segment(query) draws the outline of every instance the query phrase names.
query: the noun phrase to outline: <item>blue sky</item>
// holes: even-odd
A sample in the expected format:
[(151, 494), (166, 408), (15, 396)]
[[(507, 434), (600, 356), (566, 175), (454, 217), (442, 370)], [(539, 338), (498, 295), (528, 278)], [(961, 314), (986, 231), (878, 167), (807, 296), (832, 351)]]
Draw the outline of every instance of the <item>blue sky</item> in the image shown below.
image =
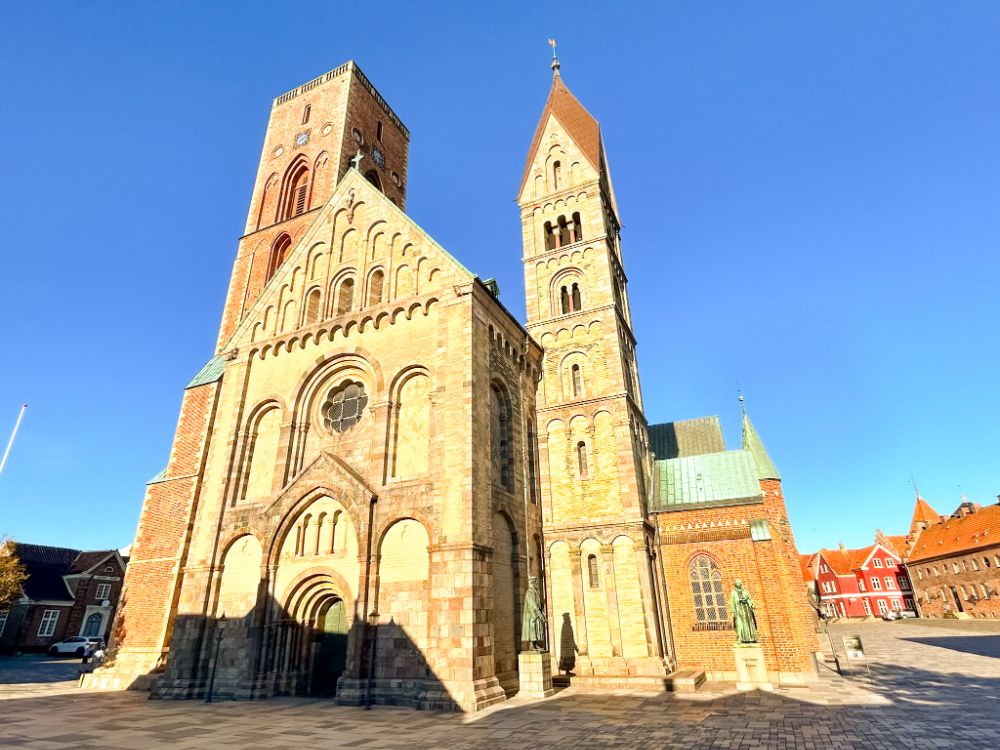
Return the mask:
[(909, 474), (939, 511), (951, 512), (962, 490), (976, 502), (996, 502), (1000, 415), (997, 280), (1000, 276), (1000, 8), (994, 3), (848, 2), (416, 4), (384, 1), (345, 12), (343, 5), (268, 3), (4, 3), (0, 37), (3, 242), (0, 309), (8, 333), (0, 360), (0, 439), (5, 443), (22, 400), (31, 404), (0, 484), (0, 531), (31, 542), (84, 547), (122, 546), (133, 538), (146, 480), (165, 464), (184, 384), (211, 355), (237, 239), (242, 230), (271, 98), (353, 57), (412, 131), (407, 208), (419, 224), (481, 277), (497, 276), (505, 305), (523, 318), (520, 230), (515, 196), (526, 152), (550, 83), (548, 36), (558, 38), (564, 80), (602, 124), (624, 225), (623, 240), (649, 422), (721, 414), (731, 447), (738, 443), (737, 382), (743, 386), (752, 417), (781, 472), (799, 549), (869, 543), (876, 527), (904, 534), (913, 503)]

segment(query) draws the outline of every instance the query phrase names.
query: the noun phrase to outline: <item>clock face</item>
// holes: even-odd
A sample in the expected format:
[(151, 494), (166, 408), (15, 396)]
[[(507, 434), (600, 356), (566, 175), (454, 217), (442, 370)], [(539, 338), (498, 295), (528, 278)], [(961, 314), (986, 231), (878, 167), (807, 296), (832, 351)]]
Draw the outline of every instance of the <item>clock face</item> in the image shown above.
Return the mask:
[(295, 143), (296, 146), (302, 146), (306, 145), (309, 141), (309, 132), (302, 132), (296, 136)]
[(380, 167), (384, 167), (385, 161), (384, 155), (378, 147), (372, 147), (372, 157), (374, 162)]

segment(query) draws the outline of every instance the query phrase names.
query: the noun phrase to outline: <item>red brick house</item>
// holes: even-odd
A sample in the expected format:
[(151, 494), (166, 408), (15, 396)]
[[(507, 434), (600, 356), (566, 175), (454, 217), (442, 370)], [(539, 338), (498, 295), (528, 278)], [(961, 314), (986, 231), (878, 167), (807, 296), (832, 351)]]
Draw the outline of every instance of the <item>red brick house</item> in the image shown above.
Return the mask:
[(106, 638), (119, 598), (126, 565), (126, 561), (117, 550), (81, 551), (74, 549), (17, 543), (14, 551), (25, 567), (29, 576), (22, 586), (22, 597), (5, 610), (0, 610), (0, 652), (29, 651), (44, 651), (52, 644), (71, 636), (84, 635)]
[(1000, 503), (986, 507), (964, 500), (951, 516), (939, 516), (928, 506), (921, 524), (917, 527), (905, 567), (913, 579), (921, 614), (927, 617), (1000, 618)]
[(828, 617), (857, 617), (880, 616), (892, 610), (916, 610), (911, 582), (902, 564), (901, 556), (890, 543), (877, 542), (872, 545), (856, 549), (847, 549), (843, 544), (836, 550), (822, 549), (813, 555), (805, 556), (800, 562), (807, 587), (814, 586), (820, 603), (820, 610)]

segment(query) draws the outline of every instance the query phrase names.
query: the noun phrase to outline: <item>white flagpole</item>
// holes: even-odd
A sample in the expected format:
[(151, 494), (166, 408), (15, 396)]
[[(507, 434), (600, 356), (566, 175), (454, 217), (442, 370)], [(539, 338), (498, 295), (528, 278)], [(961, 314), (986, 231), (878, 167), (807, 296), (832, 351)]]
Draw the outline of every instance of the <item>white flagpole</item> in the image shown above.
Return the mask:
[(27, 404), (22, 404), (19, 414), (2, 459), (0, 459), (0, 474), (2, 472), (7, 460), (27, 406)]

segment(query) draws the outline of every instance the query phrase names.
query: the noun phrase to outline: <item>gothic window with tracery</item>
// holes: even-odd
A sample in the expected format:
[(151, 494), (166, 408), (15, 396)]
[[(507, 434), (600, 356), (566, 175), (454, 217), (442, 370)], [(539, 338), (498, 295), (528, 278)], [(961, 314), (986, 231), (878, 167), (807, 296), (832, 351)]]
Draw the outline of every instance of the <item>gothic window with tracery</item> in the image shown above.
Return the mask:
[(368, 403), (368, 397), (362, 384), (354, 381), (347, 381), (331, 391), (323, 405), (321, 411), (324, 427), (338, 433), (342, 433), (359, 422)]
[(693, 594), (696, 617), (698, 623), (727, 623), (728, 619), (721, 571), (715, 561), (705, 555), (699, 555), (690, 564), (689, 568), (690, 580)]

